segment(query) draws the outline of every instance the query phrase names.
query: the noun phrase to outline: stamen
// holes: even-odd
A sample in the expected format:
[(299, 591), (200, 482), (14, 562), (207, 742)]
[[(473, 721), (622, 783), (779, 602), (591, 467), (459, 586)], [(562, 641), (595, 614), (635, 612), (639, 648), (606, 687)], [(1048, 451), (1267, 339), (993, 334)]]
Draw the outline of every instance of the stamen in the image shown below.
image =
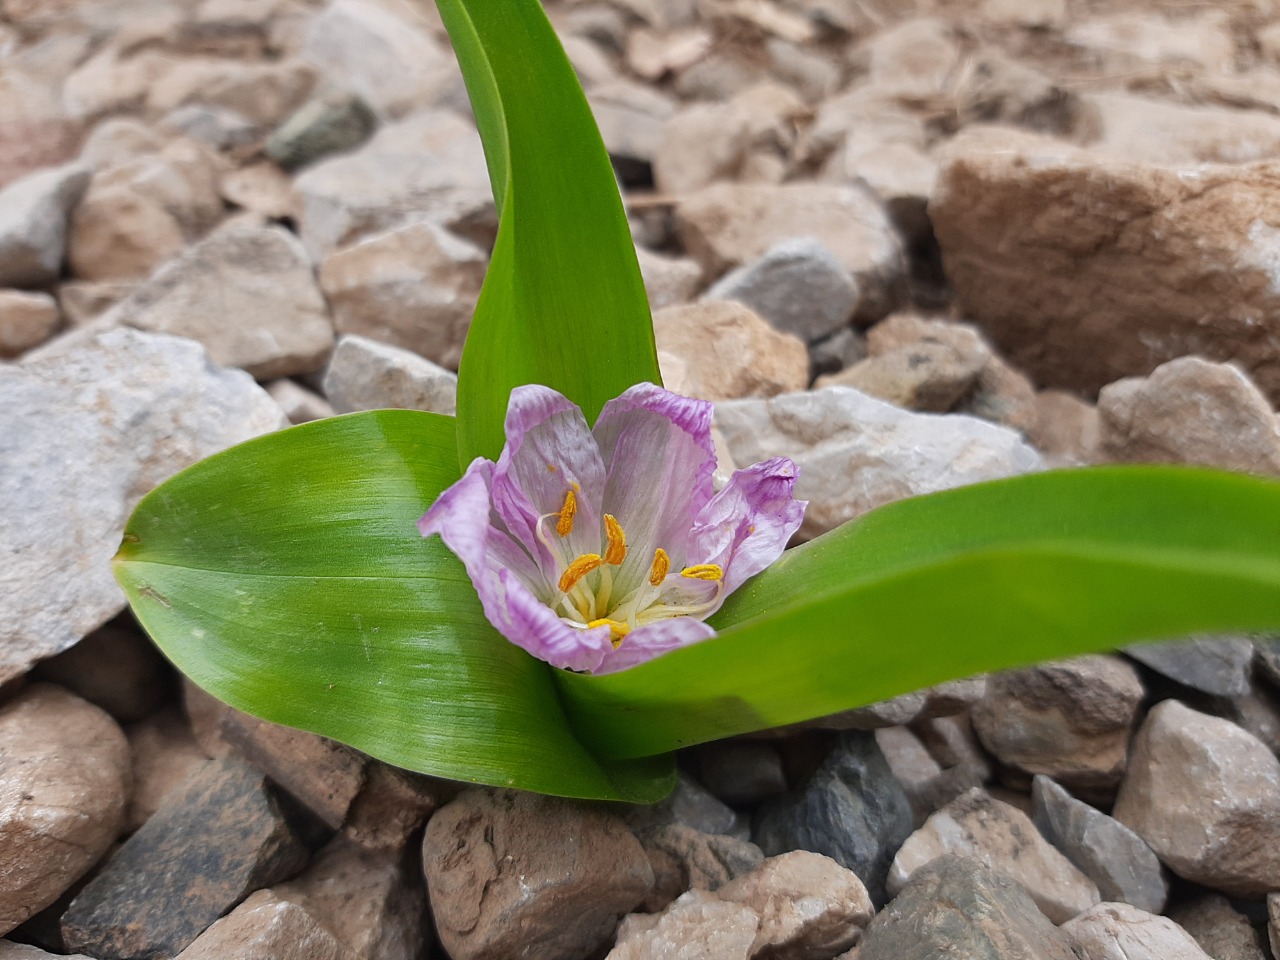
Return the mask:
[(587, 623), (589, 628), (607, 625), (610, 629), (611, 637), (611, 641), (615, 649), (619, 647), (626, 636), (631, 632), (631, 628), (627, 623), (607, 618), (601, 618)]
[(723, 570), (718, 564), (699, 564), (684, 568), (681, 572), (682, 577), (708, 581), (722, 581), (724, 574)]
[(574, 588), (583, 577), (600, 567), (603, 561), (599, 554), (583, 554), (571, 562), (562, 575), (559, 581), (558, 586), (561, 591), (567, 593)]
[(608, 544), (604, 556), (604, 563), (612, 565), (620, 565), (625, 558), (627, 548), (625, 532), (614, 516), (606, 513), (604, 519)]
[(660, 547), (655, 550), (650, 572), (649, 581), (652, 586), (659, 586), (666, 577), (669, 571), (670, 565), (670, 560), (666, 551)]
[(567, 536), (572, 532), (575, 516), (577, 512), (577, 506), (575, 490), (571, 488), (566, 492), (564, 503), (560, 511), (556, 527), (557, 534), (562, 538)]

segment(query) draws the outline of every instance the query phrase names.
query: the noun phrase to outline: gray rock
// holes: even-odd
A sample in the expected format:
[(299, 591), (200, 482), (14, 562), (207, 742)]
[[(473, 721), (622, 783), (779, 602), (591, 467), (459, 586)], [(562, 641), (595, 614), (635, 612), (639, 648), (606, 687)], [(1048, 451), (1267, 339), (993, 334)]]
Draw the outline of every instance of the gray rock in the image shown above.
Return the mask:
[(280, 226), (239, 226), (219, 230), (160, 267), (143, 285), (109, 312), (110, 321), (148, 331), (188, 337), (203, 343), (216, 363), (243, 368), (260, 379), (315, 372), (323, 365), (334, 344), (333, 328), (302, 245), (294, 235)]
[(214, 367), (203, 347), (191, 341), (128, 330), (114, 330), (89, 336), (74, 344), (50, 344), (16, 365), (0, 365), (0, 409), (5, 410), (5, 427), (0, 436), (0, 525), (4, 530), (9, 559), (0, 575), (0, 683), (26, 671), (32, 663), (68, 648), (124, 609), (124, 596), (111, 574), (109, 561), (118, 548), (127, 515), (143, 494), (182, 468), (231, 445), (286, 425), (279, 408), (245, 373)]
[(698, 751), (698, 770), (701, 780), (713, 794), (728, 803), (751, 806), (762, 800), (785, 792), (787, 785), (782, 758), (776, 746), (766, 742), (740, 739), (714, 742), (706, 745)]
[(1060, 929), (1074, 939), (1076, 952), (1081, 960), (1114, 960), (1119, 957), (1125, 960), (1212, 960), (1188, 933), (1171, 920), (1123, 903), (1100, 903), (1064, 924)]
[(412, 409), (453, 415), (456, 405), (457, 376), (451, 372), (412, 352), (355, 335), (346, 335), (339, 340), (324, 378), (324, 393), (337, 413), (386, 408)]
[[(811, 538), (887, 502), (910, 496), (1041, 469), (1042, 459), (1016, 432), (972, 417), (911, 413), (847, 387), (833, 387), (822, 390), (784, 395), (766, 400), (752, 399), (717, 403), (715, 421), (727, 440), (734, 462), (751, 463), (777, 456), (790, 456), (801, 469), (795, 495), (810, 502), (800, 533)], [(847, 482), (852, 473), (859, 477), (857, 485)]]
[(1254, 650), (1252, 641), (1246, 637), (1201, 637), (1196, 639), (1130, 646), (1124, 650), (1127, 655), (1166, 677), (1191, 688), (1215, 696), (1232, 697), (1249, 693), (1249, 672)]
[(329, 155), (357, 148), (372, 135), (377, 125), (377, 118), (367, 104), (356, 94), (330, 96), (314, 100), (301, 107), (273, 132), (265, 147), (266, 155), (286, 170), (295, 170)]
[(749, 832), (745, 819), (704, 787), (681, 771), (677, 776), (676, 786), (670, 794), (656, 805), (620, 805), (619, 810), (631, 828), (636, 831), (662, 824), (679, 824), (707, 834), (723, 834), (746, 840)]
[(809, 349), (811, 370), (814, 375), (833, 374), (853, 365), (867, 356), (867, 345), (861, 333), (851, 327), (845, 327), (825, 338), (810, 345)]
[(706, 292), (707, 298), (734, 300), (744, 303), (778, 329), (794, 334), (811, 343), (833, 333), (848, 324), (854, 314), (859, 292), (854, 280), (820, 241), (803, 237), (784, 241), (772, 247), (758, 259), (728, 273)]
[(1047, 777), (1038, 774), (1033, 780), (1034, 821), (1044, 837), (1095, 883), (1104, 901), (1125, 902), (1154, 915), (1162, 913), (1168, 896), (1168, 885), (1158, 858), (1146, 843), (1132, 830), (1088, 804), (1076, 799)]
[(970, 857), (946, 856), (919, 870), (899, 895), (874, 919), (865, 934), (858, 960), (932, 960), (948, 956), (978, 960), (1078, 960), (1071, 948), (1071, 939), (1048, 921), (1018, 882)]
[(831, 754), (803, 787), (785, 796), (766, 802), (757, 813), (752, 836), (765, 854), (770, 856), (794, 850), (807, 850), (825, 855), (854, 872), (863, 881), (874, 904), (885, 902), (885, 879), (894, 855), (913, 827), (910, 803), (879, 748), (873, 734), (859, 731), (842, 734)]
[(157, 125), (159, 129), (175, 135), (189, 137), (217, 150), (227, 150), (252, 143), (260, 134), (258, 126), (236, 111), (225, 108), (190, 103), (179, 107), (167, 114)]
[(89, 167), (73, 164), (31, 174), (11, 183), (0, 192), (0, 286), (35, 286), (57, 280), (65, 253), (68, 216), (88, 187), (91, 176)]
[(1235, 908), (1227, 898), (1219, 894), (1202, 893), (1178, 904), (1167, 912), (1169, 917), (1193, 937), (1203, 951), (1216, 960), (1271, 960), (1267, 949), (1267, 933), (1262, 924), (1256, 927), (1250, 917)]
[(1256, 660), (1260, 673), (1276, 687), (1280, 689), (1280, 638), (1273, 637), (1255, 639)]

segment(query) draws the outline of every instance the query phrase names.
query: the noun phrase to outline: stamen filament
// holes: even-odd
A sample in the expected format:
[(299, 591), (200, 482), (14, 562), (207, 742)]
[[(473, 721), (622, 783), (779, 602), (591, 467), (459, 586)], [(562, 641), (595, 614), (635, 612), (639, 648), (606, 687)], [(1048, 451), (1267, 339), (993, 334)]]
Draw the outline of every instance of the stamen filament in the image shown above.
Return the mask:
[(651, 566), (649, 582), (652, 586), (659, 586), (666, 577), (669, 571), (670, 565), (670, 560), (666, 551), (660, 547), (655, 550), (654, 557)]
[(603, 559), (597, 554), (583, 554), (570, 563), (559, 580), (558, 587), (562, 592), (567, 593), (573, 589), (585, 576), (601, 566)]
[(620, 565), (625, 558), (627, 549), (625, 532), (614, 516), (609, 514), (604, 514), (607, 542), (607, 546), (604, 556), (604, 563), (612, 565)]

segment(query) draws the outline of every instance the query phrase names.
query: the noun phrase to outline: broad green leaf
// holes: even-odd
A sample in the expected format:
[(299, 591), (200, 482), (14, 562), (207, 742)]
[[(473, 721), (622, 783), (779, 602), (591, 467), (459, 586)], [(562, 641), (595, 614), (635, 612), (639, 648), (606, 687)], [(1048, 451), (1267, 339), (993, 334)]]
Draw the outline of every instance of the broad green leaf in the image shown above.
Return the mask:
[(510, 390), (525, 383), (545, 383), (576, 402), (592, 423), (605, 402), (640, 380), (660, 383), (650, 315), (631, 236), (608, 157), (576, 76), (537, 0), (437, 0), (453, 40), (476, 113), (500, 214), (498, 239), (463, 353), (458, 386), (458, 454), (464, 465), (477, 455), (496, 460), (503, 443), (502, 425)]
[(558, 674), (571, 722), (602, 756), (631, 757), (665, 752), (692, 743), (818, 717), (954, 678), (1138, 642), (1212, 631), (1280, 628), (1280, 484), (1251, 477), (1179, 468), (1131, 467), (1041, 473), (908, 500), (885, 507), (789, 553), (731, 598), (714, 622), (722, 631), (716, 638), (621, 673), (598, 677)]
[(138, 618), (168, 657), (197, 684), (233, 706), (269, 720), (330, 736), (398, 766), (449, 778), (579, 797), (654, 801), (673, 783), (671, 758), (601, 764), (588, 753), (567, 726), (548, 667), (501, 638), (484, 619), (477, 597), (460, 564), (437, 538), (421, 539), (414, 523), (443, 488), (458, 478), (453, 419), (414, 411), (382, 411), (324, 420), (248, 442), (185, 470), (145, 497), (130, 520), (114, 567)]

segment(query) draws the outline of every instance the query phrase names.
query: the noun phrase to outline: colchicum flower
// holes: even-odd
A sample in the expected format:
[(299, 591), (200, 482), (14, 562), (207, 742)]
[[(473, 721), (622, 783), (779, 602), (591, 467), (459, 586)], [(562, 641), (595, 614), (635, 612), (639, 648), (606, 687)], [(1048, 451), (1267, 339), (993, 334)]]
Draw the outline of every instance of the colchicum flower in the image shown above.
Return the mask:
[(423, 536), (439, 534), (464, 565), (479, 594), (487, 618), (507, 639), (558, 668), (597, 673), (617, 671), (715, 634), (703, 620), (717, 610), (730, 592), (774, 561), (800, 525), (806, 504), (792, 498), (797, 469), (789, 459), (775, 458), (736, 472), (719, 494), (713, 491), (714, 451), (710, 435), (712, 406), (643, 382), (606, 404), (592, 431), (578, 407), (554, 390), (532, 384), (512, 392), (505, 423), (506, 444), (497, 463), (478, 457), (458, 482), (443, 492), (417, 525)]

